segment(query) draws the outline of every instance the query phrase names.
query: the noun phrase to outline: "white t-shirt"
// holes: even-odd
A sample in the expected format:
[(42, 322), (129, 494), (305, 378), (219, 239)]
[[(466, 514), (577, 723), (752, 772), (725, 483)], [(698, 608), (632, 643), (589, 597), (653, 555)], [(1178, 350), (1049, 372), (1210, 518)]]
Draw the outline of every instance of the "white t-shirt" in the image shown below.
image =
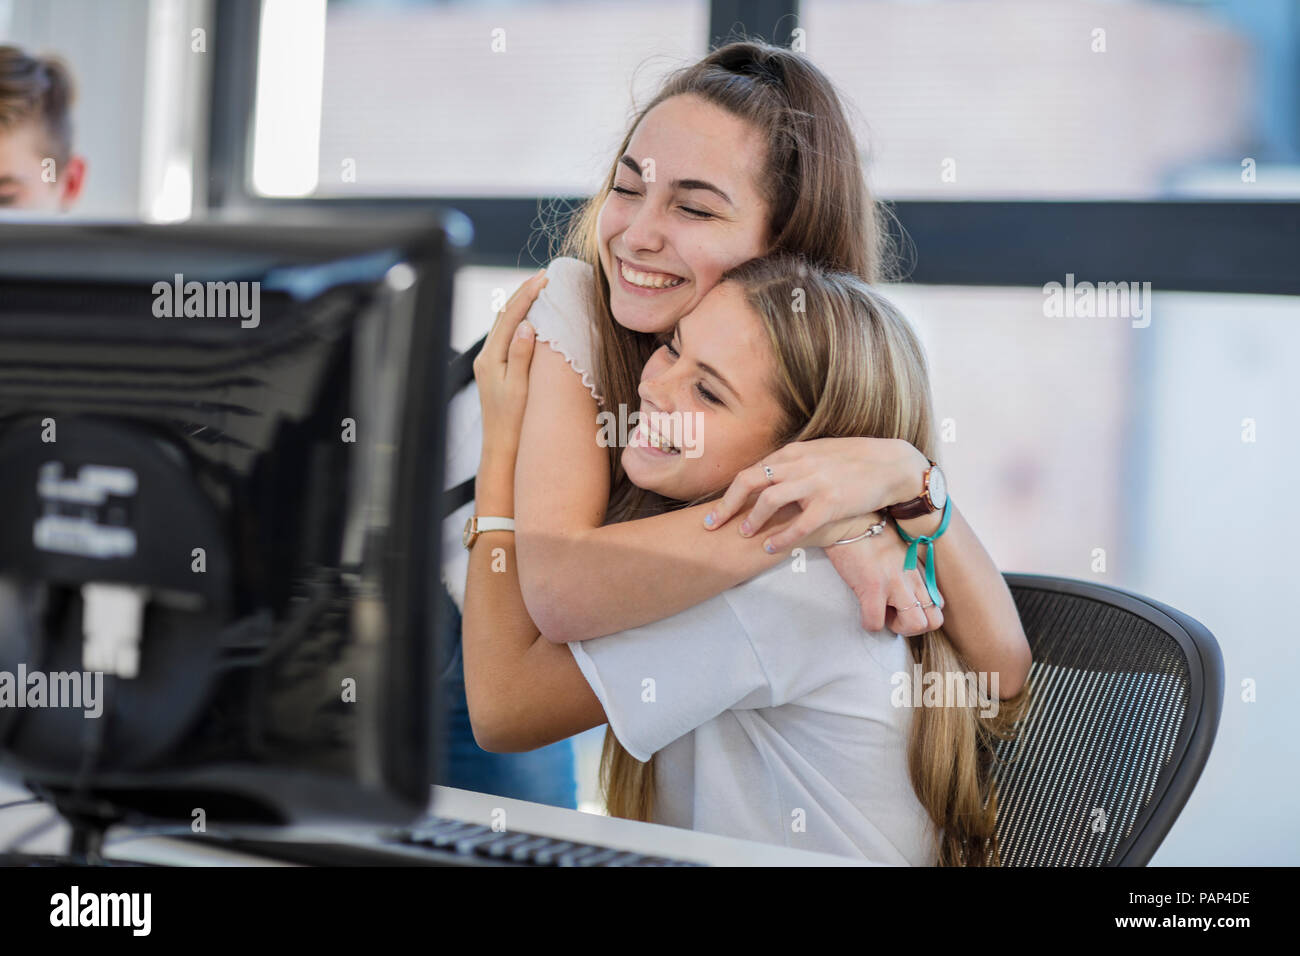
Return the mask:
[(802, 572), (793, 558), (714, 598), (667, 619), (611, 636), (568, 645), (601, 703), (614, 733), (631, 755), (643, 762), (656, 753), (656, 822), (893, 865), (932, 865), (936, 858), (935, 830), (910, 785), (906, 755), (912, 710), (890, 703), (897, 673), (911, 680), (913, 663), (905, 639), (887, 631), (867, 632), (861, 628), (859, 603), (820, 548), (807, 549)]
[[(912, 661), (905, 639), (885, 631), (869, 633), (861, 629), (859, 602), (820, 549), (808, 549), (802, 572), (787, 561), (739, 586), (673, 617), (613, 636), (567, 645), (603, 705), (614, 734), (633, 756), (644, 761), (656, 754), (656, 822), (897, 865), (929, 865), (935, 858), (933, 827), (911, 788), (905, 755), (912, 711), (890, 705), (894, 673), (911, 675)], [(547, 267), (549, 282), (528, 314), (540, 340), (562, 354), (598, 400), (593, 378), (592, 271), (578, 259), (558, 258)], [(481, 411), (473, 383), (454, 398), (449, 409), (446, 487), (451, 488), (477, 473), (481, 451)], [(472, 501), (444, 520), (442, 576), (458, 606), (462, 606), (468, 563), (460, 532), (473, 509)]]

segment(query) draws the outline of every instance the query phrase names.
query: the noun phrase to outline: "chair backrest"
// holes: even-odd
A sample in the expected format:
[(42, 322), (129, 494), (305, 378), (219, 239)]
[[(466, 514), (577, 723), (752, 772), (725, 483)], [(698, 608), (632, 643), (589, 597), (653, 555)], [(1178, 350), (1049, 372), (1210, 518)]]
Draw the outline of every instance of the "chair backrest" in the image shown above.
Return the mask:
[(1050, 576), (1006, 574), (1033, 654), (1030, 707), (1014, 739), (995, 746), (998, 805), (997, 831), (1002, 864), (1008, 866), (1139, 866), (1147, 863), (1179, 814), (1203, 769), (1215, 737), (1223, 700), (1223, 665), (1217, 641), (1199, 622), (1163, 604), (1118, 588)]

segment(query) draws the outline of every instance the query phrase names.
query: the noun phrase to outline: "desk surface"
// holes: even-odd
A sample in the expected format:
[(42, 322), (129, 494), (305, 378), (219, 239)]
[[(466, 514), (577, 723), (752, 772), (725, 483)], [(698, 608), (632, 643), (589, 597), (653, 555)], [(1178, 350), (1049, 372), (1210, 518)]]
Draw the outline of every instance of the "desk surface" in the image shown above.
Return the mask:
[(863, 866), (865, 861), (737, 839), (662, 825), (643, 823), (445, 787), (435, 787), (432, 811), (439, 815), (491, 825), (495, 809), (504, 810), (506, 825), (510, 828), (650, 854), (719, 865), (750, 866)]
[[(488, 825), (501, 818), (508, 829), (662, 856), (724, 866), (862, 866), (866, 861), (753, 842), (659, 825), (631, 821), (447, 787), (434, 787), (430, 810), (433, 814)], [(136, 833), (119, 827), (108, 834), (105, 850), (110, 858), (171, 865), (281, 865), (261, 857), (177, 839)], [(287, 827), (276, 834), (283, 839), (367, 846), (377, 845), (373, 829), (358, 825)], [(10, 842), (53, 815), (50, 809), (41, 805), (0, 810), (0, 850), (8, 848)], [(66, 850), (68, 827), (61, 823), (15, 848), (28, 853), (62, 853)], [(24, 790), (0, 780), (0, 804), (28, 796)]]

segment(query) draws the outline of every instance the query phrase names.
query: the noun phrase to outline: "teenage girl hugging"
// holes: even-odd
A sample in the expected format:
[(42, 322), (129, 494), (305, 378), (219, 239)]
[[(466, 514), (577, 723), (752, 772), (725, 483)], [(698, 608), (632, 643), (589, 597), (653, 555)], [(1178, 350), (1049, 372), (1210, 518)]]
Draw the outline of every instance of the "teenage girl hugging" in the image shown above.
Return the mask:
[[(858, 601), (818, 545), (844, 548), (815, 534), (804, 552), (721, 594), (671, 617), (610, 636), (560, 646), (540, 636), (513, 575), (492, 571), (516, 560), (511, 533), (486, 531), (471, 553), (464, 631), (465, 677), (475, 735), (487, 749), (531, 749), (608, 722), (603, 772), (608, 809), (618, 815), (895, 864), (990, 863), (996, 803), (991, 798), (991, 744), (1010, 730), (1025, 694), (999, 707), (977, 697), (928, 703), (907, 700), (914, 661), (924, 673), (964, 673), (966, 664), (940, 628), (915, 638), (861, 629)], [(717, 500), (740, 472), (791, 442), (863, 437), (902, 440), (933, 456), (935, 439), (926, 361), (907, 320), (859, 278), (778, 254), (733, 268), (661, 341), (639, 376), (639, 428), (619, 455), (628, 481), (656, 502), (616, 507), (608, 520)], [(478, 480), (479, 510), (494, 515), (515, 501), (514, 449), (523, 422), (534, 331), (515, 301), (498, 322), (484, 349), (478, 370), (486, 443)], [(539, 334), (562, 328), (550, 299), (531, 310)], [(687, 416), (695, 418), (696, 456), (670, 447)], [(562, 258), (551, 265), (561, 282), (584, 267)], [(652, 595), (671, 587), (661, 575), (639, 584)], [(883, 527), (877, 513), (864, 519), (867, 527)]]
[[(1023, 703), (1031, 656), (1012, 598), (999, 571), (942, 485), (924, 357), (909, 326), (871, 287), (884, 276), (883, 233), (839, 99), (823, 74), (798, 53), (755, 43), (735, 43), (674, 74), (630, 126), (602, 187), (575, 219), (563, 256), (521, 287), (504, 309), (475, 364), (477, 396), (458, 395), (449, 448), (463, 446), (466, 421), (481, 431), (475, 502), (460, 515), (513, 530), (467, 531), (442, 573), (463, 615), (464, 679), (474, 736), (489, 751), (527, 751), (609, 722), (602, 772), (611, 813), (896, 863), (992, 863), (989, 743)], [(894, 707), (895, 673), (911, 674), (914, 660), (925, 672), (981, 673), (1002, 705), (995, 718), (977, 703), (933, 708)], [(634, 411), (700, 423), (691, 455), (671, 427), (636, 429), (626, 443), (609, 443), (606, 422)], [(462, 413), (472, 398), (483, 420)]]

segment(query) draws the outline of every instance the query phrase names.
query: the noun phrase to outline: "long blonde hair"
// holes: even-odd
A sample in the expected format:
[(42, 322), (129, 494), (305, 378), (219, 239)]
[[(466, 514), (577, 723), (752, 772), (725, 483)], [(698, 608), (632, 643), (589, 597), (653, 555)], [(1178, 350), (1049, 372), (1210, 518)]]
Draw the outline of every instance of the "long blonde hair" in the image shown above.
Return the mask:
[[(782, 424), (773, 437), (772, 447), (820, 438), (858, 436), (906, 440), (935, 462), (938, 456), (928, 369), (922, 346), (908, 320), (858, 276), (826, 269), (799, 257), (779, 253), (746, 262), (721, 277), (739, 286), (749, 307), (760, 317), (774, 356), (772, 386), (782, 412)], [(1015, 697), (998, 703), (996, 716), (983, 716), (978, 699), (967, 699), (964, 705), (916, 706), (908, 747), (909, 774), (915, 793), (934, 823), (938, 837), (937, 865), (997, 865), (995, 789), (992, 778), (993, 745), (1000, 739), (1009, 739), (1028, 706), (1028, 683)], [(607, 730), (601, 763), (601, 780), (610, 814), (641, 820), (652, 820), (654, 808), (654, 764), (637, 762)], [(941, 628), (908, 640), (912, 656), (927, 677), (965, 674), (971, 671)], [(619, 520), (634, 516), (625, 510), (611, 517)]]

